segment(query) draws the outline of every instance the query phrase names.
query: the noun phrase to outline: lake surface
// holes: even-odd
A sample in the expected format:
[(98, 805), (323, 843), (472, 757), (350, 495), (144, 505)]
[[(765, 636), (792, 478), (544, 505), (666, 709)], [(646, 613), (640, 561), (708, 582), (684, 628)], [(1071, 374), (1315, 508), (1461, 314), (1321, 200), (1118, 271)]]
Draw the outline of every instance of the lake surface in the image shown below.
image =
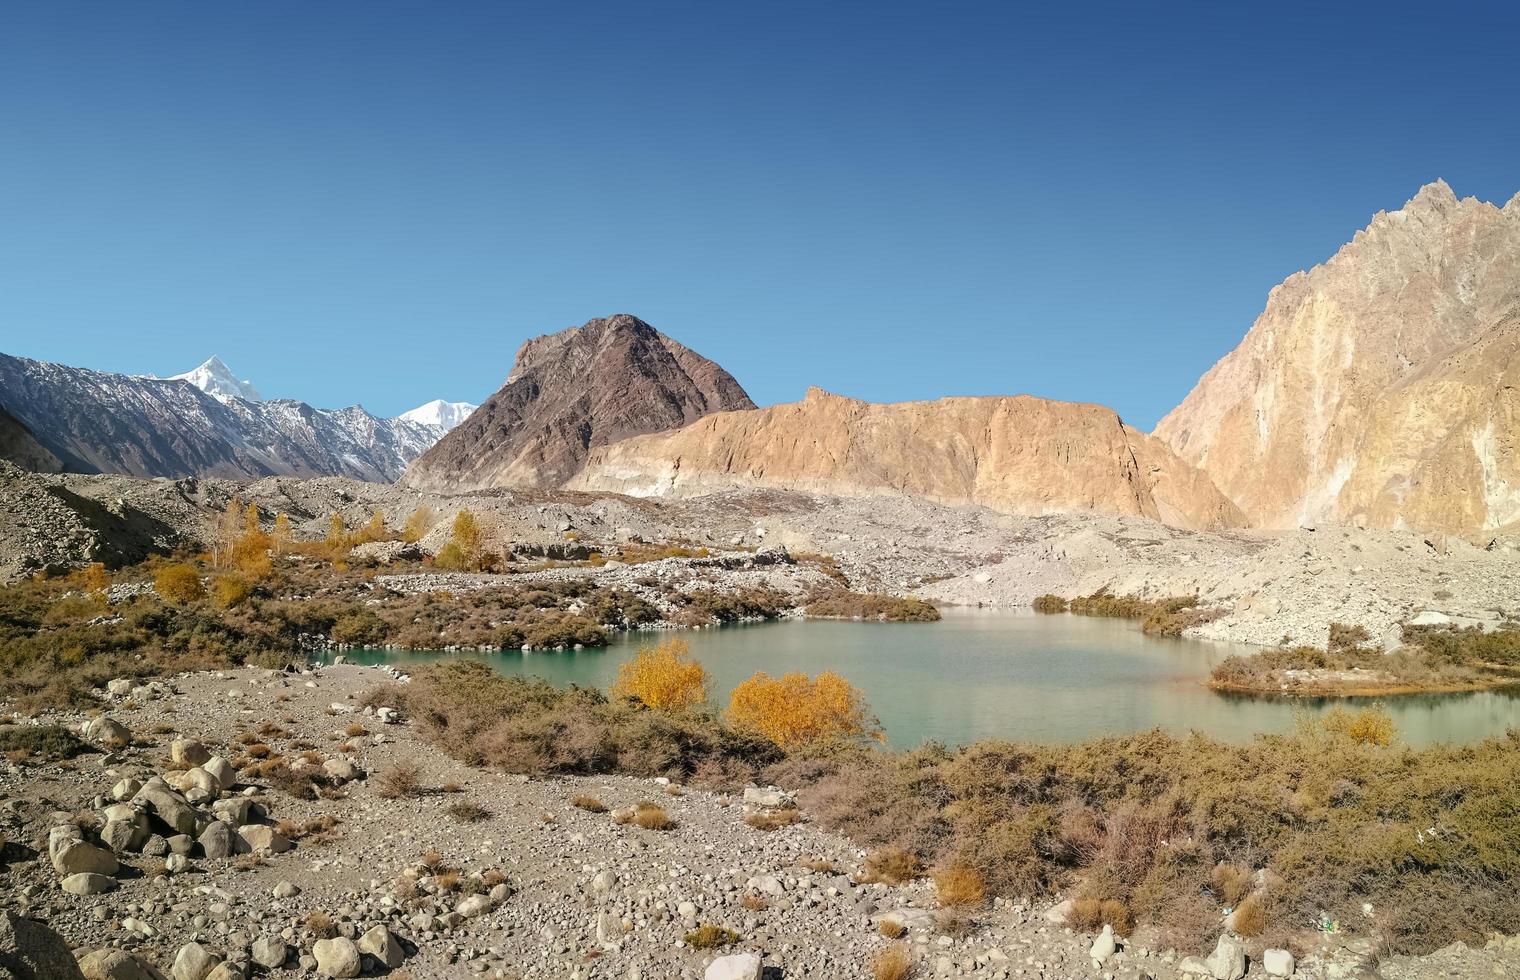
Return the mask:
[[(947, 609), (938, 624), (788, 621), (670, 633), (646, 632), (618, 635), (609, 648), (576, 652), (453, 653), (370, 650), (347, 652), (350, 662), (406, 664), (461, 657), (482, 658), (503, 674), (537, 675), (555, 684), (610, 688), (621, 665), (643, 647), (673, 635), (683, 637), (712, 675), (715, 702), (726, 703), (729, 690), (755, 672), (836, 671), (863, 691), (893, 746), (905, 749), (932, 739), (955, 745), (985, 738), (1068, 742), (1159, 727), (1181, 734), (1193, 729), (1238, 743), (1260, 732), (1289, 731), (1302, 711), (1324, 711), (1332, 701), (1306, 698), (1255, 698), (1214, 693), (1203, 686), (1211, 666), (1223, 657), (1254, 648), (1144, 636), (1133, 622), (1030, 612)], [(1413, 745), (1470, 741), (1520, 726), (1520, 687), (1501, 691), (1386, 699), (1402, 739)], [(1341, 702), (1353, 707), (1366, 702), (1353, 699)]]

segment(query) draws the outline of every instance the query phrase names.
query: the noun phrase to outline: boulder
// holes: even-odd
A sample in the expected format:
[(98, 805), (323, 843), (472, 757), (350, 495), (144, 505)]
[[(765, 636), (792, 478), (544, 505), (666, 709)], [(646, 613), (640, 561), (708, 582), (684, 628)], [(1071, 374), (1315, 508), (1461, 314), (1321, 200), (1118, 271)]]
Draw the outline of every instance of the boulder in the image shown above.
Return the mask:
[(247, 843), (228, 823), (214, 822), (207, 827), (198, 840), (203, 854), (206, 858), (225, 860), (250, 849)]
[(316, 942), (313, 949), (318, 974), (332, 978), (351, 978), (359, 976), (362, 962), (359, 949), (353, 941), (340, 937)]
[(485, 895), (474, 895), (464, 898), (456, 907), (456, 911), (459, 915), (469, 918), (475, 918), (490, 911), (493, 906), (491, 899)]
[(174, 958), (171, 970), (173, 980), (205, 980), (221, 961), (212, 951), (198, 943), (192, 942), (181, 947)]
[(180, 779), (180, 786), (187, 800), (194, 805), (215, 801), (221, 794), (222, 784), (217, 778), (204, 768), (196, 767), (185, 772)]
[(117, 801), (126, 801), (135, 796), (143, 786), (137, 779), (125, 778), (115, 784), (111, 793), (112, 798)]
[(130, 743), (131, 737), (129, 729), (123, 724), (104, 714), (93, 719), (84, 726), (84, 736), (93, 743), (113, 747), (122, 747)]
[(63, 938), (41, 923), (15, 914), (9, 911), (0, 911), (0, 977), (17, 980), (84, 980), (84, 976), (68, 944)]
[(743, 793), (743, 802), (748, 805), (764, 808), (775, 809), (793, 805), (792, 797), (783, 791), (774, 787), (766, 788), (746, 787)]
[(339, 784), (361, 778), (364, 773), (349, 759), (342, 756), (325, 760), (323, 764), (324, 772)]
[(189, 834), (194, 832), (196, 824), (196, 813), (183, 796), (173, 790), (163, 779), (156, 777), (147, 781), (132, 799), (143, 804), (164, 824), (178, 834)]
[(703, 975), (704, 980), (760, 980), (762, 967), (760, 957), (752, 952), (719, 956), (709, 964)]
[(114, 889), (117, 885), (116, 879), (103, 874), (87, 873), (78, 873), (70, 875), (63, 880), (61, 887), (66, 893), (78, 896), (87, 896), (101, 894)]
[(1262, 966), (1266, 973), (1271, 976), (1281, 978), (1288, 978), (1292, 976), (1296, 965), (1294, 958), (1289, 950), (1278, 948), (1272, 948), (1264, 951), (1262, 958)]
[(123, 678), (118, 678), (112, 680), (107, 683), (106, 688), (107, 693), (114, 697), (126, 697), (133, 691), (134, 683), (131, 679)]
[(217, 780), (220, 789), (224, 790), (234, 785), (236, 781), (236, 771), (230, 762), (220, 756), (212, 756), (201, 768), (212, 775)]
[(257, 804), (250, 798), (243, 796), (234, 796), (216, 801), (211, 808), (217, 819), (230, 823), (236, 827), (256, 822), (256, 810)]
[(1090, 955), (1095, 964), (1101, 967), (1116, 951), (1117, 946), (1113, 930), (1111, 925), (1105, 924), (1101, 932), (1094, 940), (1090, 948)]
[(177, 765), (182, 765), (190, 767), (201, 766), (211, 758), (211, 754), (199, 740), (185, 739), (176, 739), (171, 744), (170, 751), (171, 761)]
[(1211, 976), (1216, 980), (1241, 980), (1246, 974), (1246, 951), (1242, 942), (1230, 936), (1220, 936), (1215, 949), (1205, 962)]
[(301, 894), (301, 889), (296, 885), (288, 881), (280, 881), (274, 887), (272, 891), (273, 897), (277, 899), (286, 899), (294, 897)]
[(115, 875), (120, 865), (111, 851), (80, 839), (75, 838), (63, 841), (53, 855), (52, 861), (54, 868), (60, 875), (67, 876), (84, 873), (104, 875)]
[(405, 956), (398, 941), (385, 927), (377, 925), (365, 933), (357, 942), (357, 949), (372, 956), (387, 968), (393, 969), (401, 965)]
[(247, 980), (247, 970), (243, 964), (224, 961), (216, 966), (207, 976), (205, 980)]
[(89, 953), (79, 960), (79, 966), (86, 980), (164, 980), (163, 975), (157, 968), (143, 962), (123, 950), (106, 948)]
[(283, 965), (288, 956), (289, 949), (284, 939), (278, 936), (271, 936), (265, 935), (254, 941), (251, 948), (251, 957), (254, 962), (268, 969), (276, 969)]
[(121, 853), (140, 850), (149, 837), (149, 827), (146, 819), (139, 814), (134, 813), (130, 819), (109, 819), (100, 832), (101, 843), (116, 853)]
[(74, 824), (60, 824), (50, 828), (48, 836), (48, 850), (50, 859), (56, 858), (59, 851), (65, 844), (82, 840), (83, 836), (82, 830)]
[(294, 845), (274, 828), (266, 825), (251, 824), (239, 827), (238, 832), (249, 848), (255, 852), (280, 853), (290, 850)]

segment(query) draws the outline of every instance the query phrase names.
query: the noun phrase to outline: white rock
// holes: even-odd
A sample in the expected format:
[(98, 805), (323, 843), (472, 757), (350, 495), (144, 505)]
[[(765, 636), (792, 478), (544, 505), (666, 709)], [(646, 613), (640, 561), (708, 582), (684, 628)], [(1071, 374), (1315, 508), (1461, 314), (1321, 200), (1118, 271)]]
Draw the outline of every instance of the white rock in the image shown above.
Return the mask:
[(220, 958), (199, 943), (191, 942), (181, 947), (175, 956), (171, 969), (173, 980), (204, 980), (220, 962)]
[(394, 936), (383, 926), (377, 925), (365, 933), (357, 942), (357, 947), (361, 952), (369, 954), (388, 968), (393, 969), (401, 965), (404, 955), (401, 946)]
[(184, 739), (175, 739), (170, 746), (171, 759), (174, 763), (190, 766), (199, 766), (210, 760), (211, 754), (198, 740)]
[(80, 896), (98, 895), (111, 890), (118, 886), (115, 878), (100, 874), (88, 873), (76, 873), (65, 878), (61, 885), (63, 891), (69, 894)]
[(1244, 946), (1240, 941), (1228, 936), (1220, 936), (1215, 949), (1206, 961), (1211, 976), (1216, 980), (1242, 980), (1246, 971), (1246, 955)]
[(321, 975), (333, 978), (351, 978), (359, 976), (362, 961), (359, 949), (353, 941), (342, 937), (320, 940), (313, 946), (313, 952), (317, 965), (317, 972)]
[(1089, 951), (1092, 959), (1098, 966), (1102, 966), (1116, 951), (1117, 946), (1111, 925), (1105, 924), (1100, 934), (1094, 939)]
[(1274, 977), (1285, 978), (1291, 977), (1295, 968), (1295, 959), (1289, 950), (1277, 948), (1272, 948), (1264, 951), (1262, 959), (1262, 965), (1267, 974)]
[(703, 974), (704, 980), (760, 980), (762, 966), (760, 957), (753, 953), (747, 952), (716, 957)]

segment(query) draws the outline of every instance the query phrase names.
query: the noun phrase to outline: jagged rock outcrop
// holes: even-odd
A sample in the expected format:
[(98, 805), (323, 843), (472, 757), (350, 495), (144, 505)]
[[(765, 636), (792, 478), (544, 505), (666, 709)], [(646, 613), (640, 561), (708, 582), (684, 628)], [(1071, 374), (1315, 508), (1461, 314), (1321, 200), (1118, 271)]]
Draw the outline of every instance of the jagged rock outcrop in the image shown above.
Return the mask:
[(231, 478), (256, 478), (275, 475), (340, 476), (385, 483), (396, 479), (408, 463), (439, 438), (445, 429), (400, 419), (380, 419), (358, 406), (327, 411), (293, 400), (254, 401), (232, 393), (217, 377), (232, 374), (217, 360), (218, 372), (208, 371), (206, 365), (182, 379), (164, 379), (113, 374), (0, 354), (0, 406), (18, 420), (57, 464), (32, 468), (151, 477), (221, 476)]
[(1382, 213), (1323, 265), (1293, 275), (1272, 291), (1264, 311), (1239, 346), (1214, 366), (1154, 433), (1178, 455), (1204, 469), (1254, 524), (1275, 528), (1335, 520), (1382, 528), (1407, 528), (1483, 537), (1520, 523), (1520, 256), (1520, 194), (1502, 208), (1471, 198), (1459, 200), (1444, 181), (1427, 185), (1399, 211)]
[(528, 341), (521, 347), (506, 385), (410, 466), (401, 482), (420, 489), (447, 491), (507, 486), (556, 487), (577, 474), (591, 450), (631, 436), (677, 428), (714, 413), (755, 407), (736, 380), (721, 367), (662, 334), (634, 316), (619, 314)]
[(875, 404), (833, 395), (814, 387), (803, 401), (750, 411), (715, 414), (677, 431), (633, 438), (593, 451), (582, 473), (568, 485), (574, 489), (615, 491), (637, 496), (691, 496), (744, 487), (769, 487), (849, 497), (910, 496), (953, 505), (975, 504), (1012, 514), (1080, 512), (1146, 516), (1184, 527), (1226, 527), (1241, 524), (1239, 512), (1206, 479), (1145, 434), (1127, 428), (1112, 410), (1095, 405), (1052, 401), (1029, 396), (948, 398), (934, 401)]

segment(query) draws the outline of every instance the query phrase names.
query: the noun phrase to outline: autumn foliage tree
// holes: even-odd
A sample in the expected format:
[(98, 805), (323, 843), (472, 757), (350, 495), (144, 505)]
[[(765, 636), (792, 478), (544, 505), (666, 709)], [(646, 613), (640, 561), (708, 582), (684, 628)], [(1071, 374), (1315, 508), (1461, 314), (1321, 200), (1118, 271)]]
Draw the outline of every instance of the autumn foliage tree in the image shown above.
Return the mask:
[(636, 657), (620, 666), (618, 678), (612, 688), (613, 696), (637, 699), (651, 709), (672, 712), (699, 707), (707, 702), (710, 677), (703, 665), (690, 657), (688, 644), (682, 639), (674, 638), (641, 650)]
[(788, 751), (824, 739), (880, 735), (875, 719), (868, 715), (863, 695), (838, 674), (826, 671), (813, 679), (800, 672), (792, 672), (777, 678), (758, 672), (735, 688), (730, 697), (728, 719), (735, 727), (755, 731)]
[(405, 523), (403, 531), (403, 540), (409, 543), (419, 542), (436, 523), (436, 518), (431, 507), (424, 504), (414, 510)]
[(435, 558), (435, 564), (439, 567), (452, 570), (472, 570), (480, 567), (482, 535), (478, 520), (470, 509), (461, 509), (455, 517), (450, 541), (440, 550)]
[(154, 581), (155, 589), (165, 600), (178, 604), (184, 604), (201, 600), (205, 597), (205, 591), (197, 571), (193, 566), (186, 564), (171, 564), (163, 567), (156, 573)]

